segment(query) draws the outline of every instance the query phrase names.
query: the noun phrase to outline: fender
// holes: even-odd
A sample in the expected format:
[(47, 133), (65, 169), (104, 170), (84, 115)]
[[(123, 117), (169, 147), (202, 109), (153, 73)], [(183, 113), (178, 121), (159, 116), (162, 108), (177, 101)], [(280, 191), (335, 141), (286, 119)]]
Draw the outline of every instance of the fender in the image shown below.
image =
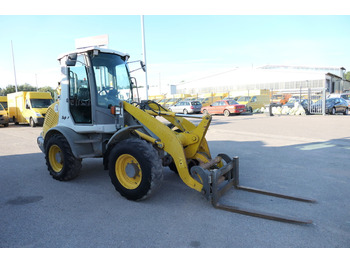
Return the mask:
[(109, 140), (106, 146), (106, 150), (103, 156), (103, 161), (104, 169), (107, 170), (108, 170), (108, 161), (110, 152), (113, 147), (113, 145), (134, 135), (131, 133), (135, 130), (144, 127), (141, 125), (136, 125), (134, 126), (129, 126), (122, 129), (115, 133)]
[(49, 138), (54, 134), (59, 133), (63, 135), (69, 144), (73, 154), (75, 157), (80, 159), (84, 156), (89, 155), (93, 156), (98, 157), (98, 155), (96, 155), (94, 151), (91, 143), (80, 143), (77, 141), (84, 141), (88, 139), (86, 135), (79, 134), (75, 132), (75, 131), (68, 127), (62, 126), (58, 126), (51, 128), (46, 134), (44, 140), (44, 149), (46, 148), (46, 144)]

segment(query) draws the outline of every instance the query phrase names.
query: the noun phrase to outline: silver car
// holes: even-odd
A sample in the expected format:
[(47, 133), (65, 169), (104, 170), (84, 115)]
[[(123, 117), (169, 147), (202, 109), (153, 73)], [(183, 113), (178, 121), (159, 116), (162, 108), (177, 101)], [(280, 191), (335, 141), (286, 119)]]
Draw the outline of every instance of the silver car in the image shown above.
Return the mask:
[(185, 101), (181, 101), (174, 105), (169, 107), (169, 110), (176, 113), (181, 113), (185, 114), (192, 113), (199, 113), (201, 112), (202, 104), (198, 101), (189, 101), (183, 100)]

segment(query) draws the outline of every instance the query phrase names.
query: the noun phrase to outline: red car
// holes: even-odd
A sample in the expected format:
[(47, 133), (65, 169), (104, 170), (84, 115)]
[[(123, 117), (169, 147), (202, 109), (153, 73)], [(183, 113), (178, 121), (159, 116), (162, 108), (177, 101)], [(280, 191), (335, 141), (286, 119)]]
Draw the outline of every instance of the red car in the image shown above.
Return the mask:
[(204, 114), (223, 114), (227, 117), (232, 113), (236, 114), (240, 114), (241, 113), (246, 112), (246, 106), (238, 103), (234, 100), (219, 100), (221, 101), (217, 101), (211, 105), (210, 106), (202, 107), (201, 112)]

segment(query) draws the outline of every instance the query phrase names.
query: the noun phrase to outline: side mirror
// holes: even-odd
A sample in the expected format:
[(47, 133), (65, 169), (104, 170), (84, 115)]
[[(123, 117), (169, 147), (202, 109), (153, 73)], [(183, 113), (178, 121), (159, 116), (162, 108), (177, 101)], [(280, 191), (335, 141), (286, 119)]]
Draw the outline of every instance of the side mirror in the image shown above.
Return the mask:
[(69, 66), (75, 66), (77, 61), (77, 54), (75, 53), (71, 54), (69, 54), (67, 59), (66, 61), (66, 65)]
[(131, 82), (132, 86), (132, 88), (137, 88), (137, 81), (135, 77), (130, 77)]
[(140, 64), (143, 71), (146, 72), (146, 66), (143, 61), (140, 61)]

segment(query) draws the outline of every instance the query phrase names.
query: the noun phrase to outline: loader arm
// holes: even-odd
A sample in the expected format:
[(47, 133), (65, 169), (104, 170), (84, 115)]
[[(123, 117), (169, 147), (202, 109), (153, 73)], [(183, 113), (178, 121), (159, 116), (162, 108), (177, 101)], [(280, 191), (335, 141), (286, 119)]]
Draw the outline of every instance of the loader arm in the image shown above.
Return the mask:
[[(144, 111), (126, 102), (123, 103), (124, 109), (146, 128), (150, 130), (157, 138), (154, 142), (163, 146), (163, 150), (170, 154), (175, 164), (180, 177), (187, 186), (201, 192), (203, 184), (192, 177), (188, 168), (187, 160), (191, 159), (195, 159), (202, 163), (206, 163), (210, 161), (210, 154), (205, 135), (210, 124), (211, 120), (211, 116), (204, 116), (198, 126), (197, 126), (182, 117), (177, 117), (174, 112), (162, 111), (158, 114), (151, 110)], [(184, 132), (177, 132), (171, 129), (163, 123), (156, 119), (154, 116), (159, 114)], [(151, 142), (152, 142), (152, 139), (147, 139)], [(145, 135), (141, 135), (145, 139)]]

